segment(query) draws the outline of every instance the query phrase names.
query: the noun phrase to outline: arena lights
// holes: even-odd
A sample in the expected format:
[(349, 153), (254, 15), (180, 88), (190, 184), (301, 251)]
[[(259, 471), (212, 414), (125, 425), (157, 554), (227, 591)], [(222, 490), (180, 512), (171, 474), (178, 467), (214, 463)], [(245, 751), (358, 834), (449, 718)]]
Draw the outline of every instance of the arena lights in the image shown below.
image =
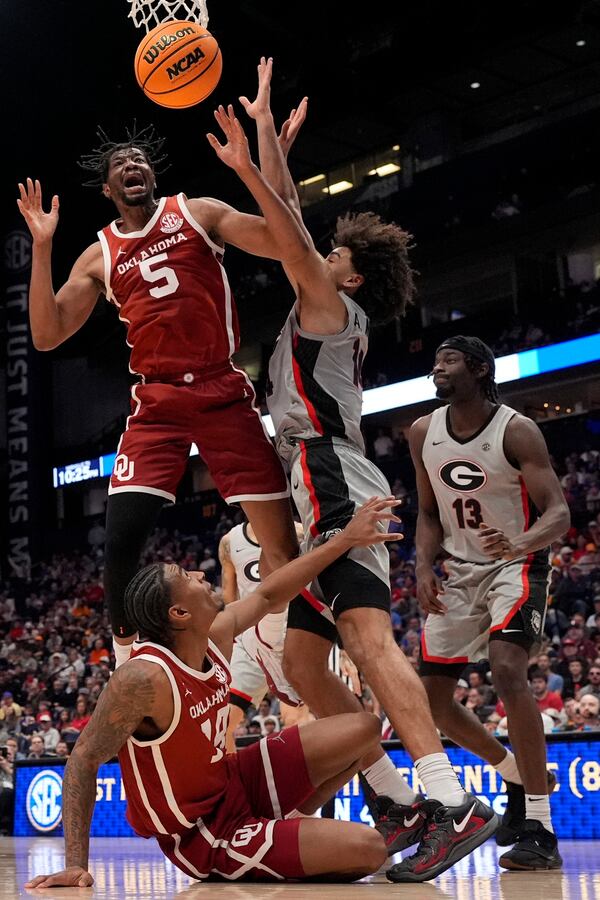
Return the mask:
[[(496, 362), (496, 380), (498, 384), (519, 381), (526, 378), (600, 360), (600, 333), (498, 358)], [(367, 390), (363, 393), (363, 417), (435, 399), (435, 387), (428, 375), (411, 379)], [(111, 473), (117, 454), (113, 453), (98, 458), (53, 468), (53, 483), (55, 488), (66, 487), (72, 484), (107, 476)], [(267, 415), (262, 417), (268, 433), (273, 437), (274, 429), (271, 417)], [(189, 456), (198, 456), (198, 449), (194, 443)], [(546, 401), (544, 408), (550, 407)]]
[(314, 176), (313, 176), (299, 182), (299, 185), (303, 187), (308, 186), (326, 179), (325, 174), (319, 174)]
[(350, 189), (354, 186), (353, 183), (346, 180), (341, 180), (341, 181), (334, 183), (329, 186), (322, 189), (322, 192), (334, 195)]
[(580, 39), (576, 41), (576, 46), (581, 48), (582, 47), (586, 46), (586, 42), (584, 39)]
[(394, 163), (385, 163), (369, 171), (367, 175), (377, 175), (383, 177), (398, 172), (401, 168), (398, 164)]
[(470, 84), (470, 88), (474, 90), (476, 90), (480, 88), (481, 87), (481, 83), (477, 81), (475, 81)]

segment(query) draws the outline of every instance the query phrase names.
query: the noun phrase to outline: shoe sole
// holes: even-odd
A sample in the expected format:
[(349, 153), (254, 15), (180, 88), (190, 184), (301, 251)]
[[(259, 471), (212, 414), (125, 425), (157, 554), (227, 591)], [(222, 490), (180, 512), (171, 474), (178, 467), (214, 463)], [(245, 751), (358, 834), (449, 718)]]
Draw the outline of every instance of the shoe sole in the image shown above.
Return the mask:
[(521, 871), (529, 871), (560, 869), (563, 864), (562, 858), (561, 860), (554, 863), (550, 862), (546, 862), (545, 865), (541, 860), (539, 865), (529, 865), (521, 864), (509, 859), (503, 862), (501, 857), (498, 861), (499, 865), (508, 870)]
[(499, 824), (499, 818), (495, 815), (484, 826), (467, 840), (455, 846), (444, 862), (434, 867), (427, 872), (416, 875), (410, 872), (403, 872), (400, 878), (391, 877), (388, 871), (385, 876), (393, 883), (417, 883), (432, 880), (450, 868), (490, 838), (495, 832)]

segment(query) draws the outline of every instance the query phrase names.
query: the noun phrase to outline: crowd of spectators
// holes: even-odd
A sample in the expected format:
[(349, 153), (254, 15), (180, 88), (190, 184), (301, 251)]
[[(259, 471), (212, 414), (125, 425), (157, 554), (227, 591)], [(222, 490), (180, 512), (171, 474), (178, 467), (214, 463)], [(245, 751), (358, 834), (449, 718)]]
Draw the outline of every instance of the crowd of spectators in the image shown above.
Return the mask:
[[(0, 748), (0, 830), (6, 826), (6, 798), (11, 792), (13, 762), (18, 759), (52, 756), (66, 757), (88, 721), (113, 665), (110, 633), (102, 586), (103, 553), (100, 522), (90, 528), (87, 551), (58, 557), (38, 565), (31, 580), (6, 583), (0, 593)], [(552, 572), (543, 646), (531, 661), (530, 684), (544, 718), (546, 731), (585, 731), (600, 728), (600, 452), (590, 449), (568, 455), (555, 465), (569, 505), (587, 518), (551, 546)], [(389, 544), (392, 595), (391, 623), (397, 642), (416, 668), (424, 619), (417, 602), (414, 551), (415, 493), (398, 475), (390, 478), (402, 509), (404, 539)], [(210, 581), (219, 584), (218, 541), (241, 517), (230, 509), (223, 511), (213, 530), (202, 535), (156, 528), (145, 552), (144, 560), (176, 561), (186, 569), (202, 569)], [(468, 708), (495, 734), (507, 734), (506, 718), (485, 663), (467, 666), (457, 689), (457, 700)], [(389, 476), (407, 469), (408, 449), (404, 434), (393, 437), (381, 429), (373, 441), (374, 458)], [(252, 709), (239, 734), (264, 734), (280, 728), (279, 708), (275, 698), (266, 698), (257, 710)], [(362, 692), (367, 706), (381, 712), (365, 684)], [(435, 565), (439, 575), (444, 578), (444, 561), (441, 556)]]

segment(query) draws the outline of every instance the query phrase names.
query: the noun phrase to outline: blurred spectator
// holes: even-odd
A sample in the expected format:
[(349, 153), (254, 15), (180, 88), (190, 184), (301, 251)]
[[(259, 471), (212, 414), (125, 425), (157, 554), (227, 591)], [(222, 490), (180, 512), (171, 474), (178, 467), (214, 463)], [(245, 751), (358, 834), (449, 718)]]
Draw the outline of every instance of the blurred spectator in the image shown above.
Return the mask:
[(7, 835), (12, 833), (12, 824), (14, 804), (14, 764), (16, 756), (14, 745), (0, 747), (0, 835)]
[(384, 428), (379, 428), (377, 436), (373, 442), (375, 458), (375, 462), (378, 463), (392, 459), (394, 455), (394, 441)]
[(600, 698), (588, 694), (579, 701), (579, 708), (582, 719), (582, 730), (600, 730)]
[(21, 706), (14, 702), (13, 695), (10, 691), (5, 691), (0, 702), (0, 722), (8, 733), (13, 733), (16, 729), (20, 718), (22, 714)]
[(70, 755), (69, 748), (67, 742), (63, 740), (59, 740), (56, 747), (55, 751), (58, 758), (66, 758)]
[(95, 640), (93, 649), (90, 653), (88, 659), (89, 665), (96, 666), (103, 662), (108, 663), (110, 662), (110, 651), (105, 646), (104, 638), (99, 638)]
[(59, 731), (53, 726), (51, 717), (49, 714), (45, 714), (40, 717), (41, 732), (41, 736), (44, 742), (45, 750), (53, 753), (60, 739)]
[(267, 733), (265, 727), (265, 721), (268, 719), (274, 719), (277, 726), (275, 730), (279, 730), (279, 724), (277, 718), (273, 714), (271, 701), (267, 698), (265, 698), (259, 703), (258, 714), (253, 717), (250, 724), (258, 724), (263, 735)]
[(45, 749), (44, 741), (42, 737), (36, 734), (31, 738), (30, 749), (28, 755), (28, 759), (39, 759), (53, 755), (53, 753)]
[(77, 699), (75, 713), (70, 723), (70, 728), (80, 732), (83, 730), (88, 723), (91, 717), (91, 712), (89, 709), (88, 699), (82, 694)]
[(585, 696), (596, 696), (600, 701), (600, 666), (594, 664), (589, 668), (588, 678), (588, 682), (585, 686), (581, 687), (577, 695), (577, 699), (580, 700)]
[(483, 724), (494, 711), (494, 707), (489, 701), (489, 695), (486, 689), (482, 687), (477, 687), (469, 689), (465, 707), (471, 710)]
[(530, 671), (537, 669), (546, 675), (548, 680), (547, 683), (549, 692), (562, 695), (564, 683), (564, 680), (562, 676), (552, 671), (550, 662), (550, 658), (547, 653), (540, 653), (537, 657), (535, 665)]

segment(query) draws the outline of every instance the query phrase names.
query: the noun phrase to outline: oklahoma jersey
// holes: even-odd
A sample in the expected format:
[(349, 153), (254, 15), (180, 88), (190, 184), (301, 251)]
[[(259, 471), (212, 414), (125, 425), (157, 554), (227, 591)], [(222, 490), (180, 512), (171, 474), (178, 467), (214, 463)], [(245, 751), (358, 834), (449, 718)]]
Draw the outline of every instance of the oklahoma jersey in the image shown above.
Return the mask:
[(507, 425), (516, 413), (513, 409), (501, 404), (493, 412), (485, 425), (469, 439), (459, 439), (452, 433), (449, 406), (441, 407), (433, 412), (423, 445), (422, 456), (437, 502), (443, 533), (442, 547), (451, 555), (465, 561), (489, 563), (490, 559), (482, 551), (478, 534), (481, 523), (501, 529), (510, 541), (529, 529), (537, 516), (520, 473), (507, 459), (504, 449), (504, 437)]
[(150, 642), (135, 642), (131, 658), (150, 661), (161, 666), (169, 679), (173, 696), (174, 711), (172, 723), (164, 734), (154, 740), (142, 740), (131, 736), (118, 753), (127, 799), (127, 819), (138, 834), (144, 837), (174, 837), (200, 826), (202, 818), (212, 812), (227, 792), (229, 776), (225, 758), (225, 739), (228, 721), (229, 684), (230, 678), (228, 663), (213, 643), (209, 640), (206, 661), (207, 672), (191, 669), (166, 648)]
[(226, 274), (221, 262), (223, 251), (194, 219), (187, 206), (184, 194), (160, 199), (153, 216), (141, 231), (121, 233), (116, 220), (98, 233), (104, 259), (104, 276), (107, 299), (117, 306), (120, 318), (127, 326), (127, 342), (131, 349), (131, 371), (146, 377), (167, 376), (192, 370), (202, 371), (226, 360), (238, 349), (239, 339), (237, 316)]

